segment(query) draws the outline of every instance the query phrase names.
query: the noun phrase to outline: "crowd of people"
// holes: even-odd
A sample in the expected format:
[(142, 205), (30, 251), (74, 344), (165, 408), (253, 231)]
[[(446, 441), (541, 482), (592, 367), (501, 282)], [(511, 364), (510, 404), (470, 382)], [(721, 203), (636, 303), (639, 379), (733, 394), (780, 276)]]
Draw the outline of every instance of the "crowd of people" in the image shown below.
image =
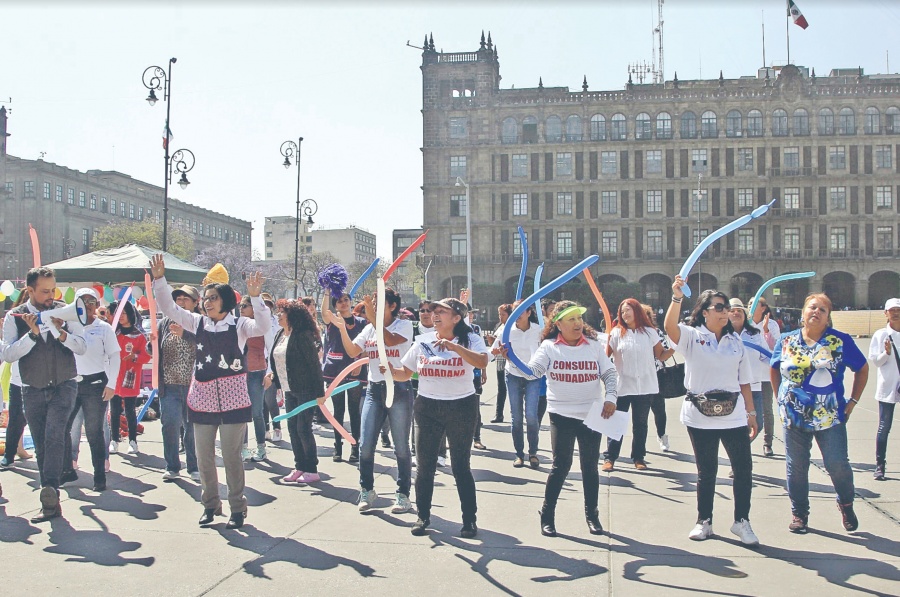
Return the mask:
[[(33, 438), (40, 483), (40, 509), (31, 522), (39, 523), (62, 516), (59, 487), (78, 478), (78, 452), (83, 427), (91, 455), (94, 491), (105, 491), (110, 454), (121, 450), (121, 431), (127, 432), (126, 454), (139, 454), (137, 406), (143, 368), (155, 351), (166, 482), (180, 478), (183, 452), (188, 476), (201, 485), (202, 527), (223, 515), (218, 479), (216, 439), (224, 466), (230, 515), (226, 528), (240, 528), (248, 517), (244, 465), (267, 460), (266, 442), (282, 440), (280, 409), (302, 411), (285, 421), (294, 467), (281, 483), (313, 486), (320, 482), (315, 413), (329, 385), (364, 358), (345, 380), (359, 382), (331, 399), (336, 421), (341, 424), (349, 413), (351, 445), (348, 459), (359, 471), (358, 511), (365, 513), (375, 508), (374, 471), (377, 445), (392, 446), (397, 464), (393, 514), (416, 513), (412, 535), (428, 534), (437, 469), (449, 459), (460, 502), (463, 538), (477, 536), (477, 490), (471, 467), (472, 448), (481, 449), (480, 390), (491, 361), (495, 361), (498, 389), (494, 423), (502, 423), (509, 411), (513, 467), (539, 468), (540, 427), (549, 414), (551, 462), (539, 515), (540, 533), (556, 537), (556, 507), (578, 447), (588, 533), (600, 535), (599, 474), (616, 470), (624, 440), (608, 438), (601, 458), (602, 437), (589, 420), (630, 411), (632, 436), (629, 458), (635, 470), (645, 471), (650, 412), (661, 451), (669, 450), (665, 412), (657, 372), (676, 351), (684, 360), (684, 391), (680, 410), (696, 463), (697, 520), (688, 538), (701, 541), (711, 536), (720, 444), (730, 458), (734, 509), (731, 530), (747, 546), (760, 543), (749, 522), (753, 492), (751, 443), (762, 434), (762, 455), (772, 457), (776, 409), (783, 425), (791, 533), (806, 533), (809, 525), (809, 467), (813, 440), (818, 445), (832, 482), (844, 529), (855, 531), (854, 482), (848, 456), (846, 424), (867, 385), (869, 361), (877, 368), (878, 426), (875, 479), (885, 479), (887, 441), (900, 391), (900, 299), (891, 299), (884, 308), (888, 325), (874, 334), (868, 355), (863, 355), (851, 337), (831, 326), (832, 301), (822, 292), (806, 297), (796, 330), (783, 332), (764, 299), (751, 306), (714, 289), (701, 292), (691, 309), (684, 309), (684, 280), (675, 276), (670, 305), (659, 330), (654, 309), (630, 297), (616, 307), (610, 328), (598, 332), (583, 320), (586, 308), (571, 301), (500, 305), (498, 327), (483, 335), (464, 297), (421, 302), (414, 312), (403, 308), (400, 295), (388, 287), (381, 312), (370, 295), (355, 304), (349, 294), (325, 292), (318, 312), (313, 299), (278, 300), (264, 292), (260, 274), (248, 275), (246, 296), (240, 297), (228, 283), (212, 280), (200, 291), (190, 286), (170, 287), (161, 254), (151, 259), (152, 291), (162, 318), (147, 336), (141, 329), (139, 313), (129, 301), (104, 306), (92, 288), (78, 290), (77, 299), (85, 312), (77, 318), (41, 317), (43, 312), (66, 306), (55, 300), (55, 272), (45, 267), (29, 270), (24, 291), (4, 320), (0, 357), (11, 365), (6, 449), (0, 470), (30, 456), (20, 442), (26, 422)], [(335, 425), (332, 461), (343, 461), (345, 440)], [(845, 395), (844, 375), (852, 375), (849, 395)]]

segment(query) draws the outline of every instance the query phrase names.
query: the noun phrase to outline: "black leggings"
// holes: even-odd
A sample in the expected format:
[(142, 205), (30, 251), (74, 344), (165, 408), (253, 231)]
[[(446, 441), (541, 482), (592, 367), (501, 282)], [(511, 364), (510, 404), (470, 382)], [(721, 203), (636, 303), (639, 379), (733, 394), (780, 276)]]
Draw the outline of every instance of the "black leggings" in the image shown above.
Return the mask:
[(553, 456), (553, 464), (546, 483), (544, 502), (544, 511), (554, 511), (561, 491), (572, 465), (576, 439), (578, 443), (580, 462), (584, 492), (584, 501), (586, 512), (592, 512), (597, 509), (599, 492), (599, 474), (598, 469), (601, 438), (601, 434), (587, 427), (582, 420), (567, 417), (551, 412), (549, 416), (550, 420), (551, 444)]
[(651, 408), (654, 418), (657, 435), (659, 437), (666, 435), (667, 417), (665, 400), (661, 394), (656, 394), (651, 404)]
[(752, 484), (752, 462), (748, 427), (744, 426), (730, 429), (703, 429), (687, 427), (694, 451), (698, 474), (697, 485), (698, 521), (711, 520), (713, 513), (713, 504), (716, 488), (719, 446), (721, 442), (731, 462), (733, 472), (734, 520), (749, 519)]
[[(333, 414), (338, 423), (343, 425), (345, 413), (349, 406), (349, 413), (351, 432), (352, 437), (356, 440), (358, 445), (360, 437), (360, 427), (363, 387), (359, 385), (336, 396), (332, 396)], [(338, 431), (334, 429), (334, 443), (336, 452), (340, 455), (342, 446), (342, 437)]]
[(9, 386), (9, 403), (8, 424), (6, 438), (5, 456), (7, 461), (12, 463), (17, 452), (18, 446), (26, 425), (21, 386), (11, 383)]
[(124, 399), (124, 412), (126, 417), (128, 429), (128, 437), (129, 441), (136, 441), (137, 437), (136, 397), (128, 397), (122, 398), (116, 394), (110, 402), (111, 441), (120, 442), (120, 420), (123, 409), (122, 403)]

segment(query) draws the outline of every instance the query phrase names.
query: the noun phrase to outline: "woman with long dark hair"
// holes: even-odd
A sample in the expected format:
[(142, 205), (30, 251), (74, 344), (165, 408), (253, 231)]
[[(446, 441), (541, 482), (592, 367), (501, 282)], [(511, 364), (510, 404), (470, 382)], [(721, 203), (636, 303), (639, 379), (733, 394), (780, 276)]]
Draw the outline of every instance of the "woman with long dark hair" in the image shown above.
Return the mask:
[[(143, 365), (151, 360), (151, 356), (147, 348), (147, 340), (140, 328), (136, 309), (130, 302), (126, 302), (115, 328), (120, 350), (121, 363), (115, 393), (110, 404), (111, 440), (109, 447), (109, 453), (117, 453), (120, 439), (120, 419), (123, 412), (123, 403), (127, 424), (129, 445), (126, 454), (138, 454), (137, 434), (136, 399), (140, 394)], [(109, 308), (114, 312), (118, 309), (118, 303), (112, 303)]]
[(745, 405), (752, 404), (750, 359), (739, 337), (734, 332), (728, 317), (728, 296), (716, 290), (706, 290), (700, 294), (686, 325), (678, 323), (685, 281), (677, 275), (672, 286), (673, 295), (665, 319), (665, 331), (685, 358), (685, 384), (687, 395), (681, 409), (681, 421), (686, 425), (693, 448), (698, 473), (697, 486), (698, 516), (696, 525), (688, 536), (692, 540), (704, 540), (713, 534), (712, 520), (720, 444), (725, 448), (733, 469), (734, 520), (731, 530), (746, 545), (758, 545), (759, 541), (749, 522), (752, 485), (752, 463), (749, 441), (758, 433), (755, 411), (748, 411)]
[[(767, 351), (771, 348), (766, 344), (765, 333), (754, 325), (747, 309), (739, 298), (732, 298), (729, 303), (729, 320), (734, 331), (740, 338), (745, 345), (749, 343)], [(769, 357), (757, 350), (749, 349), (747, 356), (749, 360), (752, 374), (752, 380), (750, 386), (753, 403), (752, 410), (757, 413), (763, 413), (763, 401), (762, 382), (770, 379)], [(758, 434), (751, 439), (751, 443), (760, 435)]]

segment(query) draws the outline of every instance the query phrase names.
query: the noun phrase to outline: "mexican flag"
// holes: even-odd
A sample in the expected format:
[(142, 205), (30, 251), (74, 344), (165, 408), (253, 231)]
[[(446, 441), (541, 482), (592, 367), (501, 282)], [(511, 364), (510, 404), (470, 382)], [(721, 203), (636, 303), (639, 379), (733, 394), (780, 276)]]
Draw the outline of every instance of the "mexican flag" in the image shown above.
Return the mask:
[(162, 148), (167, 149), (169, 143), (174, 137), (174, 136), (168, 125), (168, 121), (167, 120), (163, 130), (163, 135)]
[(788, 14), (795, 24), (805, 30), (809, 26), (807, 21), (800, 10), (792, 0), (788, 0)]

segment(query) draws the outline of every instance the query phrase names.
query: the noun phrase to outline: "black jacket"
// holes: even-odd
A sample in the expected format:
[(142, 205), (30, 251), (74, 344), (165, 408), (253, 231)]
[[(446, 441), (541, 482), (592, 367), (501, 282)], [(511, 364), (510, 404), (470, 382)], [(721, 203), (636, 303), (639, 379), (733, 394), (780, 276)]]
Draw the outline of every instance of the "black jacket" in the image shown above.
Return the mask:
[[(318, 358), (318, 346), (312, 335), (296, 332), (289, 335), (286, 357), (286, 367), (289, 387), (292, 393), (302, 393), (317, 398), (324, 395), (324, 382), (321, 367)], [(274, 383), (278, 389), (282, 387), (275, 362), (274, 355), (274, 349), (281, 341), (284, 335), (284, 330), (280, 329), (275, 337), (270, 362)]]

